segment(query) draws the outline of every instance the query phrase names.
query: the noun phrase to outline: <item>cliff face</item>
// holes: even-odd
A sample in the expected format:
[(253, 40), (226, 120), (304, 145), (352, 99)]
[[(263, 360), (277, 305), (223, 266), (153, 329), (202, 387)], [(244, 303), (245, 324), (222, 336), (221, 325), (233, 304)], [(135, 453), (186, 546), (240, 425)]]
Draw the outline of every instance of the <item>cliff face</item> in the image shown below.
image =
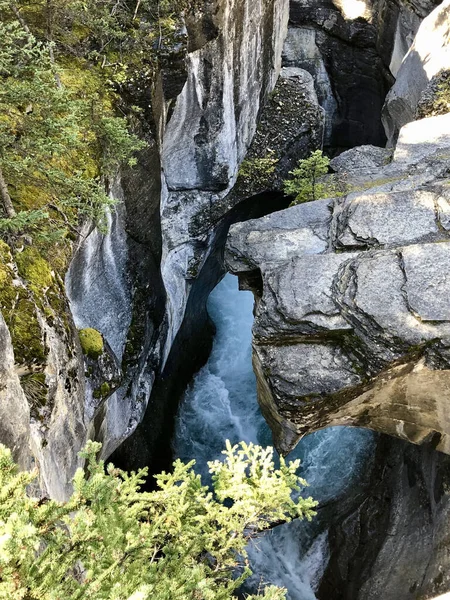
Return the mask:
[[(161, 72), (152, 97), (155, 139), (141, 155), (138, 167), (122, 176), (112, 193), (123, 200), (123, 206), (112, 219), (109, 235), (90, 232), (73, 259), (66, 283), (77, 327), (92, 327), (102, 332), (122, 373), (119, 388), (107, 397), (94, 400), (92, 383), (87, 380), (87, 401), (92, 434), (103, 443), (103, 453), (107, 457), (133, 432), (142, 419), (150, 398), (150, 433), (131, 441), (122, 451), (127, 463), (135, 459), (141, 464), (152, 460), (154, 447), (165, 419), (166, 401), (151, 396), (155, 382), (165, 379), (167, 370), (179, 369), (188, 356), (187, 373), (205, 356), (206, 299), (220, 274), (201, 276), (202, 270), (222, 229), (221, 220), (234, 203), (227, 197), (237, 177), (237, 170), (255, 133), (259, 113), (277, 79), (281, 64), (281, 51), (287, 28), (288, 2), (284, 0), (236, 3), (231, 0), (227, 2), (209, 2), (186, 20), (187, 50), (185, 61), (168, 61)], [(184, 347), (172, 351), (176, 338), (191, 338)], [(191, 336), (180, 331), (183, 322), (188, 330), (190, 321), (198, 331)], [(195, 302), (194, 314), (185, 315), (188, 302)]]
[(362, 2), (353, 2), (346, 0), (327, 0), (319, 2), (315, 0), (293, 0), (291, 4), (290, 25), (283, 53), (283, 65), (299, 67), (308, 70), (314, 77), (320, 103), (326, 111), (325, 146), (347, 148), (363, 144), (384, 145), (385, 133), (378, 117), (381, 111), (386, 94), (393, 83), (402, 60), (411, 45), (422, 19), (439, 3), (435, 0), (420, 2), (407, 2), (387, 0), (373, 0)]
[[(141, 152), (137, 168), (124, 171), (112, 187), (111, 193), (121, 204), (111, 217), (107, 236), (86, 226), (66, 278), (67, 303), (59, 276), (50, 273), (37, 298), (32, 282), (19, 273), (12, 257), (0, 257), (0, 289), (3, 318), (2, 325), (1, 439), (16, 449), (15, 455), (22, 465), (38, 464), (43, 491), (62, 500), (69, 493), (71, 477), (79, 463), (77, 454), (89, 437), (103, 441), (103, 456), (109, 456), (134, 430), (143, 417), (155, 380), (161, 377), (186, 314), (186, 306), (214, 242), (222, 216), (231, 208), (225, 200), (237, 177), (237, 171), (256, 130), (258, 113), (276, 83), (281, 64), (281, 51), (287, 29), (288, 1), (205, 1), (186, 21), (186, 31), (179, 34), (180, 44), (161, 63), (160, 73), (147, 97), (146, 113), (149, 117), (148, 148)], [(76, 328), (93, 328), (103, 335), (104, 351), (98, 360), (83, 355)], [(203, 335), (207, 320), (203, 305), (218, 276), (217, 272), (206, 285), (197, 285), (199, 341)], [(17, 340), (17, 325), (23, 325), (24, 339)], [(164, 411), (160, 403), (155, 410), (159, 415)], [(29, 309), (29, 318), (17, 318)], [(210, 206), (219, 206), (212, 217)], [(19, 355), (22, 345), (27, 358)], [(197, 317), (187, 315), (194, 325)], [(39, 356), (29, 356), (35, 348)]]
[(415, 39), (399, 69), (396, 81), (386, 99), (382, 116), (389, 144), (393, 145), (397, 139), (400, 128), (415, 119), (419, 103), (423, 93), (432, 79), (442, 71), (448, 70), (450, 63), (450, 44), (448, 24), (450, 16), (450, 3), (444, 1), (425, 19)]
[(447, 175), (450, 139), (450, 114), (415, 122), (402, 129), (392, 163), (379, 167), (380, 150), (354, 149), (336, 159), (335, 168), (348, 174), (350, 186), (361, 189), (339, 199), (326, 199), (296, 206), (258, 220), (233, 225), (228, 238), (226, 260), (229, 268), (244, 280), (257, 281), (254, 333), (254, 365), (258, 380), (260, 403), (274, 433), (276, 446), (283, 452), (289, 452), (302, 434), (330, 425), (362, 425), (418, 443), (432, 439), (438, 449), (449, 453), (449, 429), (445, 416), (450, 386), (448, 352), (450, 340), (448, 263), (450, 254), (448, 221), (450, 180)]
[[(297, 158), (320, 144), (323, 134), (328, 144), (343, 146), (363, 141), (379, 141), (382, 136), (378, 119), (373, 119), (392, 80), (387, 67), (407, 50), (420, 20), (431, 10), (433, 2), (399, 4), (385, 1), (368, 6), (363, 14), (347, 14), (345, 4), (292, 2), (291, 25), (285, 45), (289, 8), (287, 0), (256, 1), (207, 0), (186, 18), (186, 28), (175, 54), (167, 57), (149, 97), (152, 126), (148, 149), (140, 153), (138, 166), (132, 171), (125, 170), (111, 191), (123, 204), (111, 218), (108, 235), (86, 229), (65, 281), (71, 313), (64, 302), (59, 307), (68, 327), (63, 330), (51, 322), (40, 320), (40, 337), (45, 340), (45, 382), (52, 400), (36, 412), (30, 399), (18, 413), (17, 439), (31, 435), (28, 454), (20, 460), (39, 461), (43, 486), (52, 495), (63, 498), (77, 463), (77, 452), (89, 436), (103, 441), (103, 456), (108, 456), (136, 430), (150, 405), (142, 431), (123, 451), (124, 455), (140, 456), (139, 463), (149, 462), (163, 428), (164, 414), (175, 378), (183, 385), (194, 368), (200, 364), (208, 351), (206, 298), (220, 275), (222, 238), (230, 221), (240, 217), (233, 207), (256, 192), (277, 188)], [(105, 352), (102, 360), (91, 362), (82, 355), (71, 315), (77, 327), (92, 327), (103, 333)], [(255, 164), (273, 155), (280, 159), (271, 182), (255, 178)], [(8, 362), (7, 389), (13, 390), (22, 374), (17, 355), (14, 369)], [(247, 176), (237, 171), (252, 141)], [(281, 64), (283, 46), (285, 70), (274, 90)], [(42, 382), (31, 375), (31, 394)], [(17, 426), (5, 425), (5, 439)], [(5, 357), (9, 355), (5, 333)], [(286, 110), (295, 103), (296, 110)]]
[(353, 493), (334, 508), (334, 515), (328, 518), (332, 523), (328, 537), (331, 553), (330, 560), (316, 594), (320, 600), (376, 600), (380, 598), (388, 600), (413, 600), (419, 598), (435, 598), (449, 590), (448, 566), (448, 521), (450, 507), (448, 489), (449, 457), (436, 451), (429, 445), (415, 446), (394, 438), (380, 436), (374, 465), (366, 490)]

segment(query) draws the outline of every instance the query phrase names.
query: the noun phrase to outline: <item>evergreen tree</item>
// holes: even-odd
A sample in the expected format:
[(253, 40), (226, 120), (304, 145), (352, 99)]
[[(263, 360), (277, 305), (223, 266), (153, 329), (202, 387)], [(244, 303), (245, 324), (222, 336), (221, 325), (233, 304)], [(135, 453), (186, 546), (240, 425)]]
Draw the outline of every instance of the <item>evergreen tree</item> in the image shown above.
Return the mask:
[[(234, 593), (250, 572), (246, 558), (245, 546), (250, 538), (271, 525), (297, 517), (311, 519), (316, 503), (310, 498), (292, 498), (306, 482), (296, 475), (299, 461), (287, 464), (281, 458), (279, 470), (274, 467), (272, 450), (242, 443), (232, 448), (228, 441), (224, 461), (209, 462), (214, 491), (202, 485), (200, 477), (193, 472), (194, 460), (188, 465), (176, 460), (172, 473), (158, 474), (156, 492), (139, 491), (146, 471), (128, 474), (110, 464), (105, 471), (103, 462), (95, 460), (101, 444), (90, 442), (83, 455), (87, 460), (86, 473), (80, 468), (75, 475), (73, 496), (65, 503), (28, 497), (26, 490), (37, 473), (19, 473), (12, 460), (10, 451), (0, 445), (0, 600), (222, 600), (234, 598)], [(286, 596), (282, 589), (268, 585), (259, 599), (280, 600)]]
[(105, 180), (115, 172), (121, 162), (131, 160), (132, 153), (144, 145), (128, 132), (126, 120), (115, 116), (111, 108), (102, 104), (94, 92), (89, 102), (64, 84), (62, 74), (54, 60), (53, 43), (38, 41), (22, 18), (16, 20), (17, 7), (11, 2), (0, 0), (0, 147), (0, 195), (4, 216), (0, 221), (0, 232), (18, 233), (23, 231), (48, 233), (51, 216), (64, 227), (77, 225), (79, 217), (88, 217), (101, 227), (104, 223), (104, 212), (112, 203), (105, 189)]
[(310, 157), (305, 159), (299, 160), (297, 168), (288, 173), (293, 176), (292, 179), (284, 181), (284, 190), (286, 194), (296, 196), (290, 206), (304, 202), (313, 201), (326, 196), (329, 192), (335, 189), (328, 186), (319, 179), (328, 172), (329, 161), (328, 157), (324, 156), (321, 150), (317, 150), (311, 153)]

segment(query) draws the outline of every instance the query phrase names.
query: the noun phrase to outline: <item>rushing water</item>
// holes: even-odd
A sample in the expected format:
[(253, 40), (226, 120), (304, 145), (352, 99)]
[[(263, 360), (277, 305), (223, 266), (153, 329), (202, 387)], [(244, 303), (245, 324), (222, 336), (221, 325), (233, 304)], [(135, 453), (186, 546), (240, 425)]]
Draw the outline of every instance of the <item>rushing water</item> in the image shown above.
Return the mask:
[[(241, 440), (267, 445), (271, 443), (270, 432), (260, 412), (256, 397), (256, 383), (251, 364), (251, 329), (253, 321), (253, 294), (238, 290), (237, 277), (227, 275), (209, 296), (208, 311), (217, 329), (212, 351), (208, 362), (195, 377), (185, 396), (177, 418), (174, 446), (175, 453), (184, 460), (196, 459), (198, 471), (207, 478), (207, 461), (219, 458), (226, 438), (235, 443)], [(249, 584), (257, 588), (260, 580), (287, 587), (290, 600), (311, 600), (315, 598), (314, 591), (328, 560), (327, 533), (298, 520), (276, 528), (259, 539), (249, 549), (254, 576)], [(302, 459), (301, 475), (310, 483), (307, 493), (323, 504), (339, 497), (354, 484), (373, 452), (374, 444), (373, 434), (367, 430), (339, 427), (334, 427), (317, 432), (304, 438), (289, 457)]]

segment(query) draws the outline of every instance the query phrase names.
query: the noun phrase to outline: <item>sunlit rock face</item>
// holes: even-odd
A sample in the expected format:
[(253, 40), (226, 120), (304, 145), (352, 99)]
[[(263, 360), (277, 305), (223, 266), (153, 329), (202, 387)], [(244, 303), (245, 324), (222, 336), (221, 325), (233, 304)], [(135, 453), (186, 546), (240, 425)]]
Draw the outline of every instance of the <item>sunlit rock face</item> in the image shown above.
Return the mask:
[(411, 47), (398, 70), (396, 82), (387, 96), (383, 111), (383, 121), (390, 145), (395, 143), (399, 131), (402, 126), (414, 120), (419, 101), (423, 92), (432, 78), (441, 71), (450, 68), (450, 37), (449, 32), (450, 10), (450, 2), (445, 0), (422, 23)]
[(450, 422), (446, 418), (450, 388), (450, 184), (447, 171), (449, 157), (450, 115), (413, 122), (402, 130), (393, 162), (383, 167), (377, 166), (385, 150), (373, 150), (372, 166), (369, 159), (371, 148), (348, 151), (333, 163), (336, 169), (349, 173), (350, 185), (357, 189), (343, 198), (321, 200), (293, 207), (258, 220), (237, 224), (231, 228), (227, 244), (226, 259), (231, 271), (239, 274), (243, 284), (254, 288), (256, 299), (253, 363), (258, 380), (261, 407), (273, 431), (277, 447), (284, 452), (290, 451), (302, 434), (330, 425), (364, 426), (417, 443), (432, 439), (438, 449), (450, 453)]
[[(258, 113), (276, 82), (281, 65), (281, 49), (286, 35), (289, 10), (288, 0), (248, 0), (238, 3), (233, 0), (224, 2), (209, 2), (207, 12), (214, 24), (214, 33), (210, 38), (201, 39), (201, 23), (190, 23), (187, 34), (194, 40), (200, 40), (187, 57), (187, 80), (180, 95), (176, 99), (174, 109), (162, 134), (162, 166), (164, 174), (161, 208), (162, 252), (162, 276), (167, 295), (167, 317), (169, 329), (164, 355), (165, 360), (183, 320), (185, 308), (192, 284), (206, 260), (214, 235), (211, 207), (221, 202), (229, 193), (236, 179), (238, 166), (244, 157), (256, 130)], [(221, 216), (214, 214), (215, 222)]]
[(319, 101), (326, 113), (326, 122), (324, 142), (326, 146), (345, 148), (363, 144), (385, 145), (385, 134), (379, 116), (386, 95), (394, 80), (402, 60), (412, 43), (421, 21), (438, 4), (437, 0), (409, 3), (391, 0), (328, 0), (319, 3), (315, 0), (294, 0), (291, 4), (290, 26), (283, 54), (283, 65), (307, 69), (314, 77)]

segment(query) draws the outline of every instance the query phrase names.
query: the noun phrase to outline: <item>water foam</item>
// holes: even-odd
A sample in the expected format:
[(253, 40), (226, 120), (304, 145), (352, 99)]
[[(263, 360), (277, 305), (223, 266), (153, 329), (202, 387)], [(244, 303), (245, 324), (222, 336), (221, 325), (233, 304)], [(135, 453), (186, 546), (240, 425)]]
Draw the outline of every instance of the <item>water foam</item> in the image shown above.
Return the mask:
[[(227, 438), (234, 444), (241, 440), (267, 445), (271, 443), (270, 432), (259, 410), (256, 395), (256, 383), (251, 364), (251, 330), (253, 322), (253, 295), (249, 292), (239, 291), (236, 277), (228, 274), (210, 295), (208, 309), (217, 329), (212, 351), (208, 362), (195, 377), (185, 396), (177, 417), (174, 444), (175, 454), (185, 461), (195, 458), (198, 472), (207, 477), (207, 461), (219, 458)], [(256, 590), (262, 581), (286, 587), (290, 600), (314, 600), (316, 590), (329, 559), (327, 531), (319, 531), (318, 525), (296, 521), (278, 527), (252, 543), (249, 548), (253, 576), (246, 587), (246, 591)], [(304, 438), (289, 457), (302, 459), (301, 475), (311, 484), (307, 491), (322, 504), (337, 499), (347, 491), (358, 478), (373, 450), (373, 434), (365, 430), (336, 427), (319, 431)]]

